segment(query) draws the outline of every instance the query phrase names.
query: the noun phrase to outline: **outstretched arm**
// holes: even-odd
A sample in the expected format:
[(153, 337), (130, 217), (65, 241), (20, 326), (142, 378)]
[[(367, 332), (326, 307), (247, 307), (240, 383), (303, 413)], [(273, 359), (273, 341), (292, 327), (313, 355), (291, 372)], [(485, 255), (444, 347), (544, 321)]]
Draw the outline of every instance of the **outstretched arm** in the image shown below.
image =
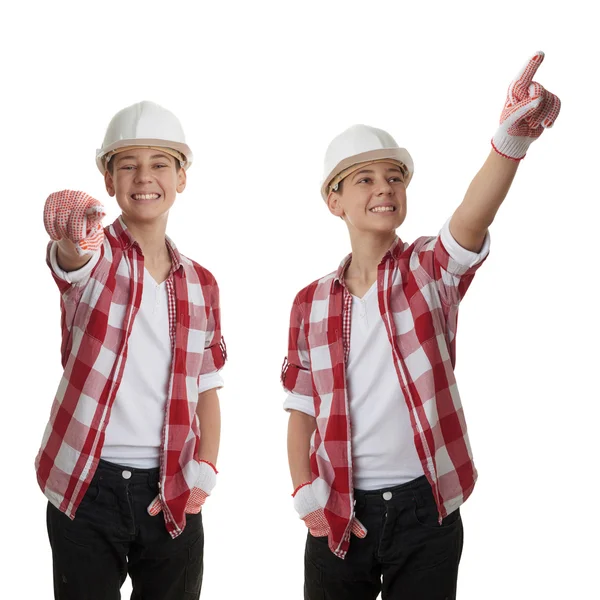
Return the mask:
[(521, 70), (509, 87), (507, 98), (500, 120), (500, 126), (492, 140), (492, 151), (481, 169), (476, 175), (468, 189), (464, 199), (453, 215), (450, 224), (450, 231), (457, 242), (466, 249), (476, 252), (480, 251), (488, 229), (510, 188), (520, 161), (525, 155), (530, 144), (542, 134), (543, 130), (553, 125), (560, 111), (560, 99), (532, 80), (544, 57), (544, 52), (537, 52)]

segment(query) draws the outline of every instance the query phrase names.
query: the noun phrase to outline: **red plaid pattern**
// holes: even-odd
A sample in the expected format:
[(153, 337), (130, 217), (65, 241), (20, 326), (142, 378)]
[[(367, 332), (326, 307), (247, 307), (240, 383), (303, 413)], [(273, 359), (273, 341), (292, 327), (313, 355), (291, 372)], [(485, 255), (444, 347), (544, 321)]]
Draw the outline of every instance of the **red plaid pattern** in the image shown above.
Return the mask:
[[(121, 381), (127, 356), (128, 340), (142, 297), (144, 262), (141, 250), (127, 230), (122, 220), (118, 220), (104, 230), (105, 236), (98, 261), (88, 276), (72, 285), (53, 274), (61, 293), (62, 361), (64, 371), (35, 463), (39, 485), (52, 504), (73, 519), (98, 465), (111, 408)], [(226, 351), (220, 327), (219, 291), (215, 279), (207, 270), (179, 253), (171, 240), (166, 239), (173, 265), (167, 281), (170, 327), (173, 355), (164, 422), (160, 466), (160, 493), (167, 530), (174, 539), (185, 527), (185, 507), (198, 476), (199, 463), (197, 457), (200, 435), (195, 412), (198, 396), (198, 385), (201, 375), (221, 369), (226, 359)], [(50, 264), (51, 243), (48, 248), (48, 263)]]
[[(329, 524), (326, 520), (324, 510), (321, 508), (302, 518), (310, 532), (311, 535), (315, 537), (322, 537), (329, 536), (331, 531)], [(359, 520), (353, 517), (350, 527), (350, 533), (361, 539), (366, 537), (367, 533), (365, 528)]]
[[(392, 349), (399, 384), (408, 407), (417, 451), (437, 502), (440, 520), (463, 503), (470, 494), (477, 478), (454, 374), (456, 325), (459, 304), (481, 262), (469, 268), (452, 259), (439, 237), (420, 238), (410, 246), (397, 239), (378, 266), (377, 286), (380, 311)], [(309, 285), (296, 296), (291, 313), (288, 354), (282, 370), (282, 382), (287, 391), (313, 397), (317, 426), (311, 442), (312, 487), (330, 528), (329, 546), (337, 556), (344, 558), (349, 545), (353, 515), (353, 491), (351, 429), (346, 389), (345, 366), (349, 346), (351, 297), (344, 283), (344, 274), (352, 255), (344, 259), (337, 271)]]
[[(202, 489), (195, 487), (193, 487), (186, 503), (185, 512), (187, 514), (197, 514), (201, 511), (206, 499), (209, 495)], [(148, 513), (152, 516), (156, 516), (162, 511), (163, 507), (162, 502), (158, 496), (147, 508)]]
[[(198, 514), (201, 510), (207, 498), (213, 490), (216, 480), (217, 471), (214, 465), (208, 461), (204, 460), (200, 460), (200, 476), (191, 490), (185, 509), (185, 514)], [(163, 504), (159, 493), (147, 508), (147, 512), (152, 516), (158, 515), (163, 509)]]

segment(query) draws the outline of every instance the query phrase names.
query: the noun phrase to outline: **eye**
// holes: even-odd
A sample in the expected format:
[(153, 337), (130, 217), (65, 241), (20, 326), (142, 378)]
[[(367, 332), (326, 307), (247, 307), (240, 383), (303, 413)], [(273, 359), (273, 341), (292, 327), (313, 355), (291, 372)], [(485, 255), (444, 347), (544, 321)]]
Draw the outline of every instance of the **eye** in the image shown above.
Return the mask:
[(124, 165), (120, 167), (119, 166), (119, 170), (125, 170), (125, 171), (129, 170), (133, 170), (135, 167), (132, 165)]
[(165, 164), (157, 164), (155, 165), (154, 166), (154, 167), (159, 169), (162, 168), (166, 168), (169, 166)]
[(367, 183), (371, 181), (372, 180), (368, 177), (365, 177), (358, 181), (357, 183), (363, 183), (363, 182)]
[(391, 177), (389, 181), (393, 183), (403, 183), (404, 181), (404, 179), (402, 177), (398, 176), (394, 177)]

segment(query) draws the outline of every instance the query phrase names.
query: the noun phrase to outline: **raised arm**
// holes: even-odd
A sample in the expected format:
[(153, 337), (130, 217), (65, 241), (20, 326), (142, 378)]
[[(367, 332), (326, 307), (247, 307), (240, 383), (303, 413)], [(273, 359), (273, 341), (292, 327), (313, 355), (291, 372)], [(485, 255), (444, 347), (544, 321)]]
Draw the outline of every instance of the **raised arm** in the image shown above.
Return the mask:
[(544, 89), (540, 84), (532, 80), (544, 57), (544, 52), (537, 52), (524, 66), (509, 86), (506, 102), (500, 118), (500, 126), (492, 140), (492, 151), (484, 164), (471, 183), (463, 201), (454, 214), (450, 223), (450, 231), (457, 242), (466, 249), (477, 252), (481, 249), (487, 231), (510, 188), (520, 162), (524, 157), (530, 144), (538, 138), (545, 129), (553, 125), (560, 111), (560, 101), (558, 97)]

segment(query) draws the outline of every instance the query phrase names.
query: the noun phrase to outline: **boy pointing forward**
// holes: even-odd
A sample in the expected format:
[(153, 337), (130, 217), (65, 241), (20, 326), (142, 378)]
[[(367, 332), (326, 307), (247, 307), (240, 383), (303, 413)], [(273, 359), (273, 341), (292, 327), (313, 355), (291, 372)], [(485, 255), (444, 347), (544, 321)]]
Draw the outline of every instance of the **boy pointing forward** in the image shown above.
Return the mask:
[(217, 389), (223, 385), (219, 371), (227, 358), (220, 325), (219, 289), (212, 273), (180, 253), (166, 232), (169, 210), (186, 187), (187, 173), (193, 157), (178, 120), (171, 112), (147, 100), (125, 108), (112, 118), (96, 161), (110, 196), (115, 197), (122, 213), (117, 220), (105, 228), (99, 223), (104, 214), (101, 203), (82, 192), (64, 191), (51, 194), (45, 203), (44, 222), (52, 241), (48, 247), (47, 261), (60, 292), (62, 315), (62, 376), (36, 461), (37, 482), (48, 499), (47, 523), (53, 558), (55, 599), (104, 600), (120, 598), (119, 589), (129, 573), (133, 586), (133, 598), (163, 600), (199, 597), (202, 582), (204, 541), (201, 508), (216, 483), (216, 463), (220, 437), (220, 413)]

